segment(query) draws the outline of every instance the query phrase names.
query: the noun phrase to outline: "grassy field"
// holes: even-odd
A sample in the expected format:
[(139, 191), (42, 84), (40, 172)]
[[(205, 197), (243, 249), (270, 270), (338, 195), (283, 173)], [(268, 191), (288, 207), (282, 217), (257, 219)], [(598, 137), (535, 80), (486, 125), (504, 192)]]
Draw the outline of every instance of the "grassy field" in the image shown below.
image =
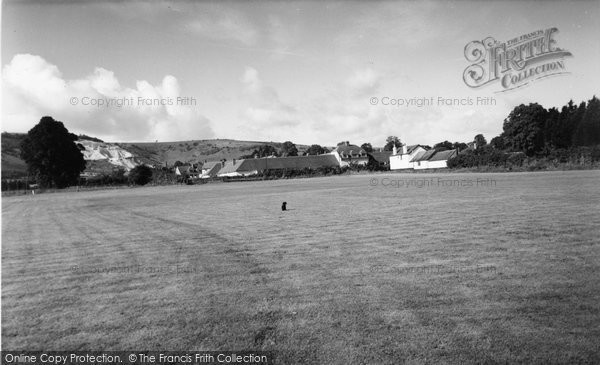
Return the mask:
[[(600, 171), (487, 174), (384, 174), (273, 181), (142, 188), (2, 198), (2, 348), (8, 350), (273, 350), (280, 364), (596, 363), (600, 362)], [(280, 211), (281, 202), (287, 200), (289, 211)]]

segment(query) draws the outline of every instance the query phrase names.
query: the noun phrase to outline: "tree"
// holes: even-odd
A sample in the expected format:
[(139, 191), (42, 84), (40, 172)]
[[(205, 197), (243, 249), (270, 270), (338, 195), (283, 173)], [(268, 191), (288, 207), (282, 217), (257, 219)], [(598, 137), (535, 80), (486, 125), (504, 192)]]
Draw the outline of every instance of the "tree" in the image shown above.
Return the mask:
[(319, 155), (325, 153), (325, 151), (323, 147), (317, 144), (314, 144), (310, 146), (306, 152), (307, 155)]
[(582, 121), (586, 111), (586, 102), (581, 102), (579, 106), (574, 110), (570, 116), (569, 123), (571, 131), (571, 146), (580, 146), (582, 142), (582, 138), (583, 136), (581, 132), (583, 132), (579, 127)]
[(296, 146), (293, 142), (289, 141), (287, 141), (282, 144), (282, 152), (283, 156), (298, 156), (298, 150)]
[(446, 140), (446, 141), (436, 144), (432, 147), (437, 151), (442, 151), (449, 150), (453, 149), (454, 145), (450, 142)]
[(482, 134), (479, 134), (474, 137), (474, 139), (475, 145), (477, 149), (479, 149), (483, 147), (487, 144), (487, 142), (485, 138)]
[(399, 148), (403, 145), (402, 144), (399, 138), (395, 136), (390, 136), (388, 137), (387, 137), (385, 146), (384, 147), (384, 151), (392, 151), (394, 146), (397, 148)]
[(590, 146), (600, 144), (600, 100), (594, 96), (588, 103), (584, 115), (575, 132), (574, 141), (577, 146)]
[(560, 144), (561, 124), (561, 120), (560, 113), (557, 108), (552, 108), (548, 110), (543, 129), (544, 140), (544, 144), (546, 149), (551, 150), (557, 148)]
[(257, 157), (262, 158), (260, 157), (278, 156), (278, 154), (277, 150), (274, 146), (270, 145), (263, 145), (265, 146), (260, 146), (258, 150), (256, 151)]
[(129, 181), (136, 185), (144, 185), (148, 183), (152, 180), (153, 173), (151, 168), (145, 165), (138, 165), (131, 170), (129, 174)]
[(465, 143), (463, 143), (455, 142), (452, 147), (452, 149), (457, 149), (458, 151), (462, 151), (468, 148), (468, 145)]
[(77, 136), (69, 132), (60, 121), (55, 121), (51, 116), (44, 116), (37, 125), (32, 128), (21, 143), (21, 157), (27, 164), (29, 173), (33, 174), (40, 185), (46, 187), (54, 186), (58, 188), (63, 188), (77, 183), (80, 173), (85, 170), (86, 163), (80, 150), (75, 143)]
[(574, 129), (572, 125), (572, 118), (577, 108), (571, 99), (568, 104), (563, 107), (560, 112), (558, 119), (558, 129), (555, 134), (553, 142), (556, 148), (567, 148), (572, 146), (573, 135), (574, 133)]
[(495, 149), (502, 150), (506, 149), (505, 136), (502, 134), (498, 136), (493, 138), (492, 139), (490, 142), (490, 146)]
[(515, 151), (522, 151), (531, 156), (538, 152), (543, 148), (544, 142), (543, 128), (547, 115), (547, 111), (540, 105), (536, 103), (532, 103), (527, 106), (522, 104), (514, 108), (504, 122), (503, 129), (508, 147)]
[(364, 151), (365, 149), (365, 152), (369, 153), (373, 152), (373, 148), (371, 144), (372, 143), (364, 143), (360, 146)]

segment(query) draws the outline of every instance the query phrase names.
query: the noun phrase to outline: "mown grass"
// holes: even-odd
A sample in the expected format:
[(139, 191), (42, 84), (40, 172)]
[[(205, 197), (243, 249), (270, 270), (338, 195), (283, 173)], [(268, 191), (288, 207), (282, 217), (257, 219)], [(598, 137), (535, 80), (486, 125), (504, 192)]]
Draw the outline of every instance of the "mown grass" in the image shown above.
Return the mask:
[[(161, 187), (3, 198), (2, 207), (2, 348), (16, 350), (274, 350), (279, 364), (514, 363), (592, 363), (600, 361), (600, 248), (600, 191), (597, 171), (564, 172), (493, 174), (379, 174), (307, 179)], [(381, 186), (395, 180), (424, 179), (473, 180), (484, 178), (495, 180), (495, 186)], [(281, 201), (287, 201), (290, 211), (280, 212)]]

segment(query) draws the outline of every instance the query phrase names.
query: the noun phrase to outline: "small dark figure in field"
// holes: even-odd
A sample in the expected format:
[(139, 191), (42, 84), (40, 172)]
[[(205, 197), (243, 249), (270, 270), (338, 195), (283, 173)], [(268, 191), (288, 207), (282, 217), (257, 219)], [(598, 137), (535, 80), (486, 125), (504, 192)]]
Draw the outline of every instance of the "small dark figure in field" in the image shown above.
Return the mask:
[(281, 207), (282, 211), (286, 211), (287, 209), (286, 204), (287, 206), (287, 202), (283, 202)]

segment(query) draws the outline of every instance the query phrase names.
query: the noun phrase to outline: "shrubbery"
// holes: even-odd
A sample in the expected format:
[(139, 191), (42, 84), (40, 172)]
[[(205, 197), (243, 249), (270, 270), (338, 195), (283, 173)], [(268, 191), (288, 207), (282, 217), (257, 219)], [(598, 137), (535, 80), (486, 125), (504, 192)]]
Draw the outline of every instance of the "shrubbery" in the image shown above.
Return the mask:
[(505, 152), (489, 147), (476, 150), (468, 150), (447, 161), (449, 168), (501, 167), (509, 169), (518, 168), (525, 168), (531, 171), (545, 169), (549, 167), (557, 167), (561, 165), (567, 166), (576, 166), (600, 163), (600, 146), (586, 147), (573, 147), (566, 149), (557, 149), (541, 152), (535, 156), (528, 157), (522, 152)]
[(153, 170), (149, 167), (145, 165), (139, 165), (132, 169), (129, 174), (129, 182), (136, 185), (145, 185), (151, 181), (153, 176)]

